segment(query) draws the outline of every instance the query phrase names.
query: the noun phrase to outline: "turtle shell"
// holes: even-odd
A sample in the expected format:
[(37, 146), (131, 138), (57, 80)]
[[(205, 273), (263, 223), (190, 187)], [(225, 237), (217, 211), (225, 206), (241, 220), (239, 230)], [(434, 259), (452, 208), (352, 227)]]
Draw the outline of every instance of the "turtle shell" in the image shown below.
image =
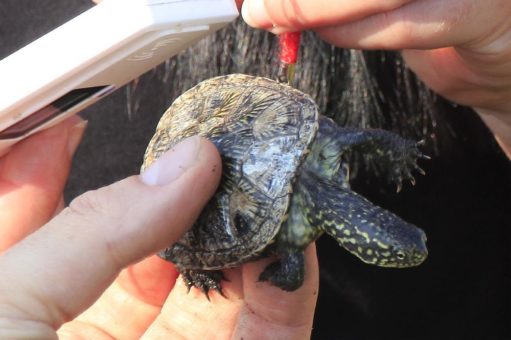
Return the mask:
[(206, 137), (216, 145), (222, 157), (223, 169), (221, 184), (193, 227), (179, 242), (164, 251), (161, 256), (185, 269), (218, 269), (236, 265), (258, 257), (275, 238), (286, 216), (292, 191), (292, 185), (310, 144), (314, 140), (318, 125), (318, 110), (314, 101), (307, 95), (287, 85), (265, 78), (235, 74), (210, 79), (200, 83), (180, 96), (163, 115), (147, 148), (142, 169), (147, 167), (166, 151), (183, 139), (195, 135)]

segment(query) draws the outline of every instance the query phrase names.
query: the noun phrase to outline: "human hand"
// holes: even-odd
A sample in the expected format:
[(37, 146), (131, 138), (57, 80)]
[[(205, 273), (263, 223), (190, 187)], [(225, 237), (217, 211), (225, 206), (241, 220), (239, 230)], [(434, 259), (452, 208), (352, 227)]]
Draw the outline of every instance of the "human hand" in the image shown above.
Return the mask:
[(411, 69), (431, 88), (448, 99), (463, 105), (473, 106), (500, 140), (501, 144), (511, 157), (511, 19), (511, 2), (507, 0), (480, 1), (476, 0), (394, 0), (380, 1), (366, 0), (362, 1), (344, 0), (244, 0), (242, 11), (245, 22), (255, 27), (271, 30), (276, 33), (309, 29), (316, 31), (320, 37), (333, 44), (344, 48), (403, 50), (404, 58)]
[(0, 202), (2, 242), (0, 261), (0, 338), (62, 338), (167, 338), (242, 337), (246, 339), (270, 337), (306, 338), (310, 333), (318, 282), (318, 271), (313, 246), (307, 252), (307, 276), (304, 286), (293, 294), (283, 292), (265, 283), (257, 283), (257, 276), (269, 259), (225, 271), (230, 282), (223, 282), (226, 298), (211, 292), (211, 303), (195, 288), (188, 294), (173, 265), (154, 256), (146, 257), (176, 241), (191, 225), (215, 189), (219, 179), (219, 172), (211, 171), (221, 163), (213, 144), (193, 137), (164, 156), (141, 176), (134, 176), (99, 190), (87, 193), (73, 201), (70, 206), (37, 231), (32, 232), (50, 219), (57, 208), (73, 152), (85, 127), (80, 121), (70, 121), (36, 135), (16, 145), (10, 153), (0, 160)]

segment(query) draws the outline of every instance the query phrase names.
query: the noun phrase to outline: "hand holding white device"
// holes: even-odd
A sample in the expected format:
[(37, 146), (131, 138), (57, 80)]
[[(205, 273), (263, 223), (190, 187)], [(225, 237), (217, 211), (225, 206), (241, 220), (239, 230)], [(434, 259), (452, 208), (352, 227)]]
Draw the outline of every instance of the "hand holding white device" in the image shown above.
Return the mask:
[(92, 104), (102, 97), (132, 80), (211, 33), (233, 21), (239, 14), (234, 0), (105, 0), (99, 4), (11, 55), (0, 61), (0, 155), (4, 153), (15, 143), (38, 131), (49, 127)]

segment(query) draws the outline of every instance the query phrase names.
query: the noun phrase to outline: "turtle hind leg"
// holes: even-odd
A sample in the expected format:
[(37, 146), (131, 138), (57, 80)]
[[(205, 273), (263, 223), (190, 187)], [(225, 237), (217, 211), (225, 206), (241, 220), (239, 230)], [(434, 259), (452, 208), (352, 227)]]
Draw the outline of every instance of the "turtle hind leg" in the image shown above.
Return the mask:
[(303, 284), (305, 271), (305, 260), (303, 251), (293, 252), (285, 253), (280, 260), (269, 265), (265, 269), (259, 276), (259, 281), (267, 281), (285, 291), (293, 291), (299, 288)]
[(206, 296), (209, 301), (209, 296), (208, 294), (211, 289), (215, 290), (225, 297), (222, 291), (221, 286), (221, 280), (227, 281), (223, 274), (221, 270), (191, 270), (181, 269), (180, 273), (182, 276), (184, 282), (188, 289), (188, 293), (193, 286), (201, 290)]

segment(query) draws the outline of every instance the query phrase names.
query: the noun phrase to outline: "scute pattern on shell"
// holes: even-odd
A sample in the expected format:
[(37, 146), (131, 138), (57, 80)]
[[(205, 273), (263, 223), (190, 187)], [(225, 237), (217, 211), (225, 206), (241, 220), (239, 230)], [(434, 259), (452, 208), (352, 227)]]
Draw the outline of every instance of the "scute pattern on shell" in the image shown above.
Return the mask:
[(207, 206), (192, 229), (176, 244), (165, 251), (165, 256), (180, 267), (190, 269), (218, 269), (236, 265), (256, 257), (272, 242), (279, 230), (288, 208), (293, 181), (318, 128), (318, 110), (314, 101), (307, 95), (288, 86), (269, 79), (244, 75), (229, 75), (206, 80), (181, 95), (164, 114), (146, 152), (142, 169), (146, 168), (162, 154), (181, 140), (193, 135), (200, 135), (208, 138), (216, 145), (222, 155), (223, 165), (223, 177), (219, 189)]

